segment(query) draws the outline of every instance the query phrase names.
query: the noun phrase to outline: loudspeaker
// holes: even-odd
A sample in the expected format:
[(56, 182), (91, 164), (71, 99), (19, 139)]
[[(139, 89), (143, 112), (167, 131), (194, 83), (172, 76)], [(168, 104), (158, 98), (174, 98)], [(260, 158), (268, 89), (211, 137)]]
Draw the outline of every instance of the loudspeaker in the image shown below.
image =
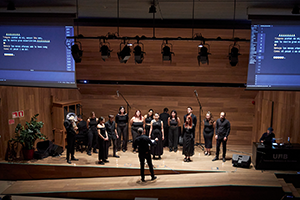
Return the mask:
[(249, 168), (250, 166), (251, 161), (251, 157), (249, 156), (243, 155), (233, 154), (232, 159), (232, 165), (236, 167), (238, 167)]

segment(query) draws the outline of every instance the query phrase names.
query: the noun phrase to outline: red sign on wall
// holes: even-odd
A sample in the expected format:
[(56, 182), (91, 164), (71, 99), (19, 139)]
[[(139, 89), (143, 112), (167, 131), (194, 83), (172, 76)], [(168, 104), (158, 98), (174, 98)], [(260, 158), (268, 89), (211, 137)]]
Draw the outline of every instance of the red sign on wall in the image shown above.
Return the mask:
[(18, 112), (16, 111), (14, 112), (12, 112), (12, 118), (15, 119), (13, 118), (18, 118)]
[(18, 114), (19, 117), (24, 117), (24, 111), (22, 110), (23, 111), (19, 111)]
[(10, 119), (9, 121), (9, 125), (11, 125), (15, 123), (15, 120), (14, 119)]
[(20, 111), (16, 111), (12, 112), (12, 117), (13, 119), (17, 118), (24, 117), (24, 111), (22, 110)]

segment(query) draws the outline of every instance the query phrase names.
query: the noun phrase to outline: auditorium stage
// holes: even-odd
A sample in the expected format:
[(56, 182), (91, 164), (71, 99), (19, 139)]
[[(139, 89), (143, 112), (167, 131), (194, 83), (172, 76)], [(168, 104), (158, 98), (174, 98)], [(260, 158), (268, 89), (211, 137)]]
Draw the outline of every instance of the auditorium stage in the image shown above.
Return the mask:
[(215, 199), (219, 198), (226, 199), (280, 199), (284, 194), (281, 185), (274, 173), (283, 173), (296, 174), (296, 171), (265, 171), (257, 170), (251, 165), (250, 169), (238, 168), (232, 166), (231, 159), (233, 153), (240, 154), (251, 155), (251, 146), (228, 145), (227, 159), (225, 163), (220, 160), (212, 162), (214, 155), (214, 150), (212, 156), (205, 156), (200, 147), (195, 146), (195, 154), (192, 158), (192, 162), (184, 163), (181, 148), (176, 152), (170, 152), (165, 148), (161, 160), (153, 160), (153, 162), (158, 179), (154, 181), (150, 181), (150, 176), (146, 176), (146, 182), (141, 182), (139, 174), (139, 164), (138, 155), (130, 151), (124, 152), (118, 152), (119, 158), (109, 157), (109, 163), (102, 165), (97, 165), (97, 153), (89, 157), (86, 153), (76, 152), (75, 155), (79, 160), (67, 165), (64, 154), (60, 157), (50, 157), (40, 160), (7, 162), (5, 161), (0, 162), (0, 169), (1, 171), (0, 180), (5, 180), (10, 183), (1, 195), (7, 194), (52, 197), (75, 198), (118, 199), (133, 199), (136, 197), (143, 197), (165, 199)]

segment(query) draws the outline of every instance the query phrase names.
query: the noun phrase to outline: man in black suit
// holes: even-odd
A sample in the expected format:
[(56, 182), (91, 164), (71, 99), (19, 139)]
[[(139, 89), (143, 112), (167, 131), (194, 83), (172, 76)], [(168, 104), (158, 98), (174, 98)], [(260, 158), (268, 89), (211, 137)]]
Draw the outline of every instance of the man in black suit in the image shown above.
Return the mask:
[(133, 145), (135, 149), (138, 148), (140, 164), (141, 181), (144, 182), (145, 182), (144, 168), (145, 163), (145, 159), (146, 159), (148, 164), (151, 175), (151, 180), (155, 180), (157, 178), (154, 174), (153, 166), (151, 158), (151, 154), (150, 149), (149, 147), (155, 145), (156, 143), (155, 141), (159, 141), (157, 137), (154, 142), (147, 136), (146, 135), (142, 135), (143, 133), (143, 129), (139, 127), (138, 132), (139, 136), (136, 138)]
[(164, 137), (163, 145), (164, 147), (166, 146), (168, 147), (169, 146), (168, 143), (168, 136), (169, 130), (168, 123), (168, 119), (170, 116), (168, 112), (168, 108), (164, 108), (163, 113), (160, 114), (159, 119), (164, 122), (163, 123), (164, 134), (165, 132)]
[(105, 127), (108, 134), (109, 140), (109, 145), (112, 141), (113, 145), (113, 157), (120, 158), (118, 157), (120, 156), (116, 155), (117, 149), (117, 139), (119, 138), (116, 128), (114, 119), (114, 115), (108, 115), (109, 119), (106, 123), (105, 121)]
[(73, 125), (75, 122), (74, 116), (70, 116), (69, 118), (64, 121), (64, 125), (67, 132), (67, 155), (66, 157), (67, 163), (71, 164), (70, 157), (71, 154), (71, 160), (77, 161), (79, 160), (74, 157), (74, 149), (75, 143), (76, 131), (78, 128), (73, 126)]
[(184, 124), (186, 121), (187, 116), (189, 116), (190, 115), (192, 119), (193, 125), (194, 123), (193, 134), (193, 138), (195, 138), (195, 128), (197, 124), (197, 117), (192, 113), (193, 111), (191, 106), (187, 107), (187, 113), (188, 114), (184, 115)]
[(227, 161), (226, 160), (225, 155), (226, 157), (226, 146), (231, 127), (230, 123), (226, 118), (226, 114), (225, 112), (221, 112), (220, 114), (220, 118), (216, 121), (216, 137), (215, 135), (216, 141), (216, 155), (214, 159), (212, 161), (218, 160), (219, 158), (220, 146), (222, 142), (223, 150), (223, 162)]
[(88, 133), (87, 122), (83, 120), (81, 115), (78, 115), (77, 117), (78, 123), (77, 125), (78, 129), (78, 133), (75, 138), (76, 138), (77, 143), (76, 150), (80, 150), (79, 149), (82, 151), (82, 147), (79, 148), (79, 145), (78, 143), (81, 141), (84, 143), (85, 142), (87, 142), (87, 135)]

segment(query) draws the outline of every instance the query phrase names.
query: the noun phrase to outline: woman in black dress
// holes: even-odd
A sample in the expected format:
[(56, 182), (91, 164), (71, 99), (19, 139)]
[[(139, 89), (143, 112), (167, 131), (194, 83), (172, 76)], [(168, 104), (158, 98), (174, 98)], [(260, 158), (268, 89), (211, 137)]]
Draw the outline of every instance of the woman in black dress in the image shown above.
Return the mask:
[(130, 122), (132, 135), (132, 142), (133, 140), (132, 144), (134, 154), (136, 151), (136, 150), (133, 145), (133, 143), (138, 135), (139, 135), (137, 131), (140, 127), (144, 129), (144, 117), (142, 115), (140, 110), (136, 110), (135, 115), (131, 118)]
[[(125, 113), (125, 109), (122, 105), (119, 109), (119, 113), (117, 114), (115, 118), (115, 122), (117, 123), (117, 130), (119, 138), (117, 140), (117, 149), (120, 150), (121, 150), (121, 147), (124, 153), (127, 149), (128, 135), (128, 125), (127, 127), (128, 121), (128, 116), (126, 112)], [(123, 138), (122, 147), (121, 146), (121, 137)]]
[(155, 113), (154, 118), (151, 122), (150, 132), (149, 133), (149, 138), (153, 140), (156, 140), (154, 139), (158, 138), (157, 144), (153, 146), (151, 146), (151, 154), (153, 155), (153, 159), (155, 159), (155, 156), (158, 156), (158, 159), (161, 159), (161, 155), (163, 154), (163, 146), (164, 134), (163, 123), (160, 119), (159, 121), (159, 114), (157, 113)]
[(105, 126), (105, 119), (102, 117), (100, 117), (99, 122), (97, 126), (98, 136), (98, 143), (99, 147), (98, 160), (98, 164), (104, 165), (106, 161), (107, 163), (108, 161), (107, 159), (108, 155), (108, 145), (106, 145), (106, 143), (108, 140), (108, 135)]
[(177, 117), (177, 113), (176, 110), (172, 110), (171, 112), (171, 116), (168, 118), (169, 132), (168, 138), (169, 140), (169, 150), (171, 153), (174, 149), (174, 152), (177, 152), (178, 146), (179, 133), (180, 121), (179, 117)]
[(91, 156), (91, 151), (93, 147), (93, 153), (97, 153), (98, 143), (98, 134), (97, 129), (98, 119), (95, 114), (95, 112), (91, 112), (91, 116), (88, 118), (87, 122), (87, 126), (89, 130), (88, 133), (88, 147), (87, 154)]
[(183, 140), (183, 155), (185, 155), (184, 162), (191, 162), (191, 161), (190, 157), (194, 155), (194, 141), (193, 132), (194, 124), (192, 123), (192, 119), (190, 115), (188, 115), (186, 119), (186, 121), (183, 127), (183, 135), (184, 133)]
[(151, 122), (153, 119), (153, 111), (154, 113), (153, 109), (149, 109), (148, 114), (144, 116), (145, 122), (145, 131), (146, 133), (144, 134), (149, 135), (150, 130)]
[(212, 141), (212, 140), (214, 133), (215, 122), (212, 117), (212, 115), (208, 110), (208, 114), (207, 112), (206, 117), (203, 122), (204, 122), (203, 134), (205, 142), (205, 155), (211, 155)]

